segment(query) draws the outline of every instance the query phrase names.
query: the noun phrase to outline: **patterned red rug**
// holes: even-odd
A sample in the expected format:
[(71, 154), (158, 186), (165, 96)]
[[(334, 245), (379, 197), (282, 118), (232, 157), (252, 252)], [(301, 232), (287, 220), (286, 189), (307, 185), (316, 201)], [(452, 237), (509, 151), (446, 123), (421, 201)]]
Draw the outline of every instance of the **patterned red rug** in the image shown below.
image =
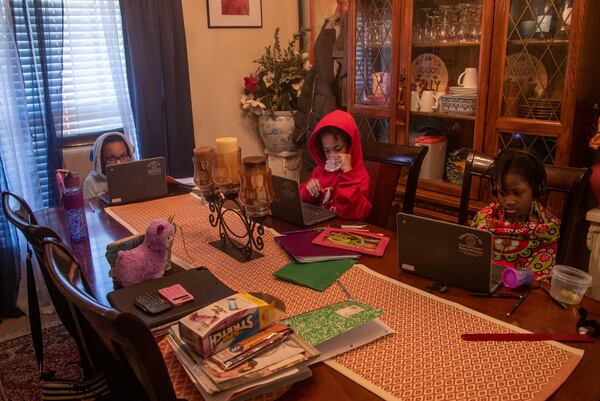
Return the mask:
[[(35, 358), (31, 336), (27, 335), (0, 343), (0, 399), (3, 391), (5, 399), (12, 401), (36, 401), (41, 400), (39, 375)], [(46, 370), (55, 370), (55, 378), (74, 379), (82, 376), (79, 366), (79, 354), (75, 343), (62, 325), (55, 327), (44, 329), (43, 333)]]

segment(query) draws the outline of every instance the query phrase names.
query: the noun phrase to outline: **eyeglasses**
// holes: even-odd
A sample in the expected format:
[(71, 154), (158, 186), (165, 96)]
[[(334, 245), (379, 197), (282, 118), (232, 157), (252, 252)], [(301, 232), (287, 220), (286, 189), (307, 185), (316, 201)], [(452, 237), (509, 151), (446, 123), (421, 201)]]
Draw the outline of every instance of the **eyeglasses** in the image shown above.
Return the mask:
[(105, 164), (114, 164), (118, 162), (121, 163), (127, 162), (131, 160), (131, 157), (128, 155), (124, 155), (119, 157), (112, 156), (108, 156), (104, 158)]

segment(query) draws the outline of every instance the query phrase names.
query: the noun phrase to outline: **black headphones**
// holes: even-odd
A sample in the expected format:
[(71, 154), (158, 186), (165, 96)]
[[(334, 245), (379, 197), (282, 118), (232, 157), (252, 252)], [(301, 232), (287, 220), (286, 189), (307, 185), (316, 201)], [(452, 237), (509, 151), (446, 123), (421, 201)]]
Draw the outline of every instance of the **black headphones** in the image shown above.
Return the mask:
[(497, 161), (506, 152), (522, 155), (528, 158), (533, 166), (538, 166), (541, 164), (541, 169), (537, 168), (533, 169), (532, 172), (535, 176), (535, 180), (540, 183), (532, 187), (533, 198), (537, 199), (543, 197), (546, 189), (546, 174), (544, 166), (539, 161), (536, 156), (524, 150), (511, 148), (507, 148), (500, 153), (490, 168), (491, 173), (492, 194), (497, 197), (498, 193), (495, 170)]

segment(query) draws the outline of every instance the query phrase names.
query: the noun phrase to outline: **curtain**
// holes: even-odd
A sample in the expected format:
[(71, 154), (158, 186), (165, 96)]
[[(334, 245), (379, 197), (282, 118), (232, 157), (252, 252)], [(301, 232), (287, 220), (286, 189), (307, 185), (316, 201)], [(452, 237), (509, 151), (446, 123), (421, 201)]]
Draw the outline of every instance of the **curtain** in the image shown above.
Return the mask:
[(134, 151), (139, 159), (140, 154), (138, 141), (132, 113), (132, 106), (129, 95), (128, 84), (126, 74), (126, 63), (120, 39), (122, 35), (122, 28), (120, 8), (118, 3), (114, 0), (99, 0), (97, 4), (102, 20), (103, 31), (107, 46), (109, 63), (111, 69), (112, 79), (115, 91), (124, 134), (128, 136), (134, 147)]
[(167, 173), (176, 177), (183, 177), (193, 175), (192, 150), (194, 146), (194, 138), (186, 45), (181, 0), (120, 0), (129, 85), (135, 124), (137, 129), (142, 158), (165, 155), (167, 162)]
[[(53, 179), (54, 173), (60, 162), (59, 144), (61, 135), (62, 119), (61, 80), (62, 63), (63, 13), (61, 1), (48, 1), (43, 4), (40, 0), (13, 0), (2, 2), (0, 51), (3, 62), (0, 71), (0, 169), (0, 184), (2, 188), (22, 196), (35, 211), (58, 203), (58, 193)], [(18, 237), (3, 215), (0, 226), (2, 242), (2, 264), (0, 268), (1, 302), (5, 311), (14, 300), (15, 294), (19, 294), (17, 305), (26, 310), (24, 275), (20, 270), (24, 263), (25, 240)], [(36, 269), (40, 307), (48, 307), (50, 303), (40, 272)], [(19, 277), (22, 291), (18, 290)]]

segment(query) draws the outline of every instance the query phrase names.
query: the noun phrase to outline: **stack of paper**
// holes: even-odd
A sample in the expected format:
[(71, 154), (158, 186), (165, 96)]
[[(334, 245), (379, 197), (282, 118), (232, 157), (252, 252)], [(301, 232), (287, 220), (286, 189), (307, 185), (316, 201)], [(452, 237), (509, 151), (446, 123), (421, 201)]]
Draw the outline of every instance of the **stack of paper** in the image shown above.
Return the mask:
[(318, 351), (293, 333), (287, 335), (285, 339), (275, 346), (243, 362), (228, 370), (224, 369), (214, 360), (210, 358), (203, 358), (182, 341), (179, 334), (178, 328), (175, 324), (170, 330), (167, 340), (190, 377), (206, 401), (225, 401), (245, 395), (245, 397), (271, 390), (302, 380), (311, 376), (311, 372), (306, 366), (308, 361), (318, 356)]

